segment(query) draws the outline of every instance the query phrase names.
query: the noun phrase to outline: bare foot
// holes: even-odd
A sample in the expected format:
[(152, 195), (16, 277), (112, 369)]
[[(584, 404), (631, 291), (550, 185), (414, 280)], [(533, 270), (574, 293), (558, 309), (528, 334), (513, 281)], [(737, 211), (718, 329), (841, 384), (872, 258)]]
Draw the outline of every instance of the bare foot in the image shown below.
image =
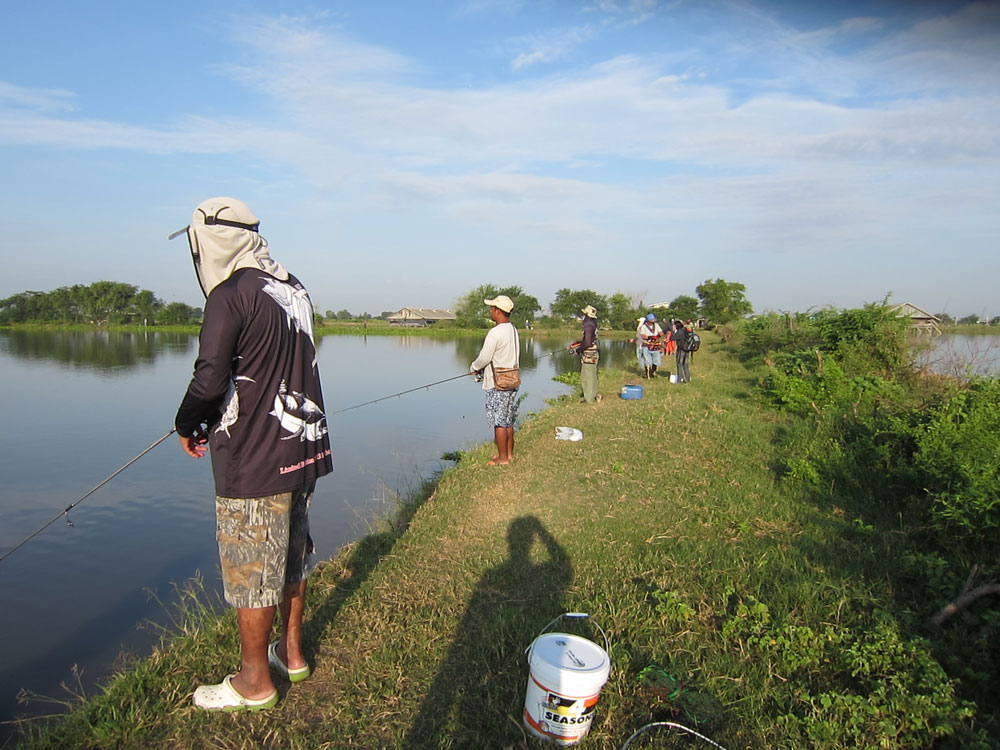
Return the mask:
[(508, 460), (500, 460), (499, 457), (495, 457), (489, 461), (488, 461), (486, 465), (491, 466), (503, 465), (507, 465), (511, 462)]

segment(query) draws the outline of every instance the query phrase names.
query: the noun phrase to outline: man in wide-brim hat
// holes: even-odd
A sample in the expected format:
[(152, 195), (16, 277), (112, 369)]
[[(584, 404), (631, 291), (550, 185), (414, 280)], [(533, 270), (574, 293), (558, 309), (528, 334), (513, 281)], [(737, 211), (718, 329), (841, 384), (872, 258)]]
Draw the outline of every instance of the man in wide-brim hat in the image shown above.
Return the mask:
[(581, 383), (585, 402), (593, 403), (601, 398), (598, 392), (598, 375), (597, 371), (599, 358), (598, 341), (597, 311), (592, 305), (588, 305), (581, 310), (583, 317), (583, 328), (581, 341), (570, 348), (581, 357)]

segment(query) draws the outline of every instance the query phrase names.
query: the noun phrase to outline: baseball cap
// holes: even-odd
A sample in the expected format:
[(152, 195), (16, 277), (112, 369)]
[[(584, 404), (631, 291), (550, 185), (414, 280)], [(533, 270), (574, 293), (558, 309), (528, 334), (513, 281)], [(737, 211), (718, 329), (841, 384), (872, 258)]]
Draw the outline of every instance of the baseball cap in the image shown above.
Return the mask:
[(514, 304), (512, 300), (507, 295), (498, 295), (496, 298), (483, 300), (486, 305), (496, 307), (504, 312), (509, 314), (513, 310)]

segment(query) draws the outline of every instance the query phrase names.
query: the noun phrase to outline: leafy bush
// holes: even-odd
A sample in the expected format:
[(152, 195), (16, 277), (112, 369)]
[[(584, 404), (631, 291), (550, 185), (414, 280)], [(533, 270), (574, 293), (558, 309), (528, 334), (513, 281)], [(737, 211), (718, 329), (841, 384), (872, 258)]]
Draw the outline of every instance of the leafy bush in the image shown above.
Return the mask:
[[(939, 629), (928, 631), (928, 618), (960, 593), (973, 563), (983, 572), (982, 580), (995, 580), (1000, 543), (1000, 380), (978, 380), (967, 383), (919, 374), (912, 368), (905, 323), (878, 306), (855, 310), (758, 318), (745, 325), (741, 354), (765, 361), (769, 369), (761, 384), (764, 397), (800, 419), (790, 422), (784, 437), (786, 478), (816, 497), (856, 514), (857, 530), (868, 536), (863, 547), (875, 554), (896, 554), (890, 600), (885, 601), (899, 619), (868, 631), (840, 626), (820, 633), (802, 631), (793, 623), (774, 622), (751, 605), (722, 628), (727, 637), (738, 637), (743, 647), (800, 672), (814, 662), (816, 648), (824, 661), (849, 677), (838, 685), (812, 684), (807, 675), (783, 719), (789, 746), (825, 746), (835, 737), (866, 747), (929, 747), (938, 736), (965, 748), (990, 746), (983, 734), (988, 730), (994, 743), (1000, 735), (1000, 723), (991, 711), (998, 686), (997, 647), (1000, 637), (1000, 615), (992, 601), (979, 601)], [(977, 728), (954, 729), (975, 707), (954, 697), (956, 686), (982, 708)], [(902, 636), (899, 627), (916, 634), (934, 632), (934, 657), (927, 641)]]
[(936, 525), (943, 530), (958, 531), (977, 539), (995, 538), (1000, 525), (1000, 380), (975, 380), (967, 389), (959, 390), (930, 411), (925, 422), (914, 429), (916, 447), (912, 467), (930, 502), (929, 512)]
[[(783, 746), (798, 748), (844, 746), (914, 749), (933, 747), (935, 740), (955, 734), (973, 713), (972, 706), (955, 698), (955, 685), (932, 655), (929, 644), (920, 638), (904, 638), (891, 618), (876, 613), (874, 627), (828, 623), (816, 629), (776, 617), (765, 603), (746, 593), (732, 606), (720, 629), (724, 640), (748, 662), (765, 663), (772, 679), (771, 692), (783, 731)], [(732, 588), (725, 593), (730, 601), (737, 596)]]

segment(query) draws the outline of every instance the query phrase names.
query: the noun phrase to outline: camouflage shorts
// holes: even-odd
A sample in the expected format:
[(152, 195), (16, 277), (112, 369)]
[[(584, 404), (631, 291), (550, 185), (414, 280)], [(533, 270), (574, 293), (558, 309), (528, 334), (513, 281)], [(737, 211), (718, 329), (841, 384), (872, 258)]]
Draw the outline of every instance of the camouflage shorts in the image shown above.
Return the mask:
[(308, 511), (315, 483), (289, 493), (255, 498), (216, 498), (217, 533), (225, 599), (231, 606), (242, 608), (257, 608), (277, 605), (283, 598), (284, 586), (302, 581), (312, 571), (314, 547), (309, 534)]

